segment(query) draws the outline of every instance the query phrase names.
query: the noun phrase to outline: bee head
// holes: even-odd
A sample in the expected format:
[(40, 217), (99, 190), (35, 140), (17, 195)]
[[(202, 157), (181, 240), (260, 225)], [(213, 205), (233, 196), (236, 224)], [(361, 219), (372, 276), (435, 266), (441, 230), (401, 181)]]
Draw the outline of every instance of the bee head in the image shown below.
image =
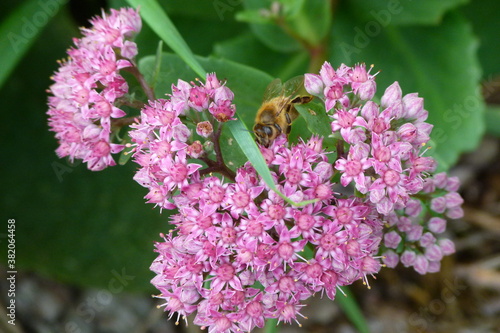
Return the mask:
[(260, 144), (265, 147), (268, 147), (272, 141), (277, 135), (277, 133), (275, 133), (275, 128), (271, 126), (267, 125), (259, 124), (255, 124), (253, 130), (256, 137), (256, 141)]

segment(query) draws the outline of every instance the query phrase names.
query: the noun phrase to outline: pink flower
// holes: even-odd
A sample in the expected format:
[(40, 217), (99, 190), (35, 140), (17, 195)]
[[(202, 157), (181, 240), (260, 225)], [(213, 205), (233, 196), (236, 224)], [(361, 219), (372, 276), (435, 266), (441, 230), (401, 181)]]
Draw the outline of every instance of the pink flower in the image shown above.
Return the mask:
[(125, 116), (125, 112), (114, 105), (117, 100), (128, 92), (127, 83), (119, 73), (121, 69), (132, 66), (130, 61), (136, 54), (136, 44), (128, 40), (141, 29), (141, 21), (137, 11), (128, 8), (120, 10), (112, 10), (110, 15), (95, 18), (91, 20), (93, 27), (89, 29), (82, 28), (83, 37), (74, 39), (75, 47), (67, 51), (69, 56), (67, 61), (61, 62), (61, 66), (52, 78), (55, 83), (49, 88), (50, 94), (48, 106), (49, 124), (51, 131), (55, 132), (60, 146), (56, 151), (59, 157), (69, 156), (70, 160), (82, 159), (90, 170), (97, 171), (116, 164), (111, 156), (123, 150), (124, 146), (112, 142), (113, 133), (111, 129), (111, 120)]
[(341, 178), (341, 183), (344, 187), (354, 180), (356, 187), (361, 193), (365, 193), (368, 191), (369, 181), (363, 172), (372, 165), (368, 159), (369, 150), (368, 145), (361, 143), (351, 147), (351, 148), (347, 159), (343, 158), (338, 159), (335, 164), (335, 168), (340, 171), (343, 172)]

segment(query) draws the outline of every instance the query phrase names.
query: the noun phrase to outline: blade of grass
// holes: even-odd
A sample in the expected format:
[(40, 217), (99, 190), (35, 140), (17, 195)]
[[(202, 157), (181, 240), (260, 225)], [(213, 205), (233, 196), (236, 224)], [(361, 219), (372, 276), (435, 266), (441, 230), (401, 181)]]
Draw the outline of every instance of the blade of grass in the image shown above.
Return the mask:
[(361, 333), (369, 333), (369, 329), (361, 310), (353, 294), (352, 294), (347, 286), (343, 286), (342, 291), (347, 295), (345, 296), (340, 292), (338, 290), (335, 300), (345, 314), (357, 329)]
[[(17, 64), (23, 57), (41, 31), (58, 11), (60, 7), (55, 1), (56, 5), (49, 7), (42, 7), (39, 0), (32, 0), (24, 2), (9, 14), (5, 20), (0, 25), (0, 53), (0, 89)], [(35, 15), (41, 17), (40, 12), (46, 19), (41, 21), (39, 19), (35, 21)]]
[(140, 9), (140, 15), (151, 28), (175, 53), (179, 55), (194, 72), (202, 78), (205, 78), (206, 72), (196, 59), (193, 53), (176, 28), (162, 7), (154, 0), (126, 0), (132, 6)]
[(318, 200), (310, 200), (299, 202), (294, 202), (279, 191), (276, 186), (265, 161), (250, 133), (244, 124), (239, 118), (235, 121), (230, 121), (226, 123), (237, 142), (244, 153), (255, 169), (269, 187), (269, 188), (275, 192), (287, 202), (292, 205), (297, 206), (304, 206), (308, 204), (316, 202)]
[(279, 332), (279, 329), (277, 323), (277, 319), (273, 319), (275, 318), (271, 319), (267, 319), (265, 323), (264, 332), (265, 333), (275, 333)]

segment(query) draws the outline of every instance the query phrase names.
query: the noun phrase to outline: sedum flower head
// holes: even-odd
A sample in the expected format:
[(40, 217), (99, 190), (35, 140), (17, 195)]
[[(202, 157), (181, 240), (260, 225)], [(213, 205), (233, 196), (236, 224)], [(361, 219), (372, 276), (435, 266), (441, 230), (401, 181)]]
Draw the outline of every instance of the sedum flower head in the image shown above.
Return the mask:
[[(177, 290), (193, 288), (196, 295), (187, 303), (175, 306), (182, 317), (196, 312), (194, 322), (215, 331), (250, 331), (254, 328), (263, 326), (265, 319), (274, 318), (287, 323), (298, 321), (304, 300), (316, 293), (324, 294), (334, 300), (338, 286), (348, 285), (360, 279), (367, 283), (367, 276), (377, 273), (381, 265), (376, 255), (381, 241), (383, 224), (373, 207), (357, 198), (339, 199), (334, 197), (330, 179), (333, 170), (318, 138), (289, 147), (283, 135), (268, 148), (275, 157), (268, 162), (279, 189), (288, 196), (300, 200), (319, 199), (302, 207), (295, 207), (287, 203), (266, 185), (248, 162), (237, 170), (234, 182), (209, 175), (192, 177), (190, 184), (169, 195), (179, 212), (171, 217), (171, 222), (176, 226), (177, 236), (170, 235), (156, 245), (158, 256), (150, 268), (158, 275), (151, 281), (162, 293), (156, 297), (166, 300), (165, 310), (171, 310), (179, 299), (171, 296)], [(303, 254), (306, 246), (314, 251), (311, 259), (304, 259)], [(197, 189), (195, 196), (187, 189), (193, 186)]]
[[(356, 65), (353, 69), (342, 65), (336, 71), (329, 63), (325, 63), (319, 75), (311, 74), (308, 80), (306, 75), (305, 86), (308, 91), (323, 100), (331, 118), (332, 133), (338, 132), (342, 138), (350, 146), (347, 156), (340, 156), (333, 166), (341, 173), (340, 182), (345, 187), (351, 184), (361, 193), (365, 202), (375, 209), (380, 218), (388, 222), (380, 248), (386, 266), (394, 267), (400, 262), (405, 266), (411, 266), (420, 274), (438, 271), (441, 259), (455, 251), (451, 241), (441, 236), (446, 231), (446, 218), (459, 218), (463, 216), (462, 204), (463, 200), (457, 192), (459, 183), (457, 177), (448, 178), (444, 172), (430, 177), (437, 165), (433, 158), (424, 156), (426, 151), (421, 148), (429, 141), (432, 125), (425, 122), (428, 114), (423, 105), (423, 99), (415, 93), (404, 95), (398, 83), (394, 83), (386, 89), (379, 104), (372, 101), (375, 75), (370, 75), (363, 65)], [(342, 87), (342, 93), (338, 92), (335, 102), (331, 100), (329, 95), (319, 93), (318, 87), (325, 86), (324, 90), (337, 85)]]
[[(428, 141), (432, 126), (426, 123), (427, 112), (423, 108), (423, 100), (415, 94), (403, 95), (397, 81), (384, 92), (380, 105), (371, 100), (376, 91), (375, 76), (361, 64), (353, 68), (343, 65), (336, 69), (326, 62), (319, 74), (306, 74), (305, 84), (308, 91), (323, 100), (331, 120), (332, 133), (350, 147), (333, 162), (323, 147), (323, 139), (317, 136), (291, 145), (284, 135), (277, 137), (269, 147), (260, 147), (277, 189), (292, 201), (312, 200), (303, 206), (291, 205), (265, 183), (249, 162), (222, 176), (211, 173), (214, 165), (208, 143), (217, 146), (221, 125), (235, 114), (212, 106), (235, 108), (232, 104), (233, 93), (211, 73), (205, 83), (196, 85), (179, 80), (169, 99), (152, 102), (143, 109), (140, 123), (133, 125), (132, 140), (135, 146), (134, 160), (141, 166), (134, 179), (149, 189), (148, 201), (166, 209), (178, 209), (170, 218), (175, 230), (155, 244), (158, 255), (150, 269), (157, 274), (152, 281), (171, 316), (177, 311), (177, 320), (194, 313), (194, 323), (215, 332), (251, 331), (254, 327), (263, 327), (266, 319), (275, 318), (286, 323), (298, 322), (306, 299), (316, 294), (335, 299), (338, 288), (360, 280), (369, 287), (369, 277), (377, 273), (382, 266), (394, 267), (400, 262), (422, 274), (438, 271), (443, 257), (454, 252), (453, 243), (445, 237), (446, 217), (456, 218), (462, 215), (457, 179), (441, 174), (431, 176), (437, 165), (421, 148)], [(190, 129), (181, 120), (181, 116), (193, 120)], [(331, 182), (335, 174), (339, 174), (339, 185)], [(194, 147), (200, 147), (193, 156)]]
[(61, 62), (58, 70), (52, 77), (53, 82), (48, 91), (51, 95), (48, 102), (49, 108), (48, 112), (50, 129), (54, 132), (59, 144), (56, 152), (59, 157), (69, 156), (70, 160), (81, 159), (85, 162), (90, 170), (97, 171), (116, 164), (111, 155), (121, 151), (125, 146), (111, 142), (112, 131), (112, 119), (122, 118), (126, 113), (117, 107), (117, 101), (128, 92), (128, 86), (124, 78), (120, 74), (121, 69), (132, 66), (131, 62), (137, 53), (136, 44), (130, 40), (141, 28), (141, 21), (137, 11), (129, 8), (118, 10), (112, 10), (107, 16), (104, 12), (102, 17), (96, 17), (91, 20), (92, 28), (82, 28), (83, 37), (74, 39), (74, 47), (68, 50), (68, 59)]

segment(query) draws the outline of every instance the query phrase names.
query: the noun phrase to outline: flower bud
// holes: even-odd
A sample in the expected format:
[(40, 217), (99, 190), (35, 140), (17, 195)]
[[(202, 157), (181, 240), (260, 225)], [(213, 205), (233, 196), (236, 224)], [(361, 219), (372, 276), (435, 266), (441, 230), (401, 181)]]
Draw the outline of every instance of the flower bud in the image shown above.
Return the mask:
[(322, 97), (323, 95), (324, 84), (319, 75), (315, 74), (305, 74), (304, 77), (304, 86), (307, 92), (315, 96)]
[(427, 271), (429, 273), (436, 273), (440, 271), (441, 266), (441, 262), (439, 261), (429, 261), (429, 263)]
[(417, 128), (411, 123), (405, 123), (398, 129), (397, 133), (400, 138), (402, 141), (411, 142), (414, 140), (417, 134)]
[(438, 197), (431, 200), (431, 209), (436, 212), (439, 213), (444, 213), (444, 212), (446, 209), (446, 199), (443, 197)]
[(401, 241), (402, 239), (400, 235), (395, 231), (392, 231), (384, 235), (384, 243), (386, 247), (396, 249)]
[(455, 253), (455, 246), (453, 242), (451, 240), (447, 239), (441, 239), (436, 243), (440, 246), (442, 254), (445, 255), (450, 255), (454, 253)]
[(435, 244), (430, 246), (425, 249), (425, 257), (430, 261), (440, 261), (443, 257), (443, 255), (439, 245)]
[(361, 110), (361, 114), (366, 120), (370, 120), (376, 118), (379, 114), (379, 108), (377, 104), (375, 102), (371, 101), (367, 101)]
[(211, 134), (213, 133), (213, 128), (212, 124), (208, 121), (198, 122), (196, 129), (197, 134), (201, 136), (206, 138)]
[(390, 250), (389, 250), (383, 253), (383, 261), (386, 266), (390, 268), (392, 268), (396, 267), (399, 261), (399, 257), (394, 251)]
[(408, 216), (415, 217), (419, 215), (421, 213), (422, 209), (422, 205), (420, 201), (416, 199), (410, 199), (407, 203), (405, 210), (405, 212)]
[(428, 247), (436, 243), (436, 239), (432, 233), (428, 232), (426, 232), (421, 238), (419, 242), (422, 247)]
[(441, 189), (445, 187), (447, 183), (448, 179), (447, 175), (444, 171), (433, 176), (433, 180), (434, 184), (437, 188), (441, 188)]
[(384, 108), (391, 106), (399, 102), (401, 102), (402, 92), (398, 82), (396, 81), (386, 89), (381, 99), (381, 106)]
[[(424, 111), (423, 106), (423, 98), (419, 97), (418, 98), (418, 93), (412, 93), (405, 95), (403, 98), (403, 113), (405, 118), (414, 119), (416, 119), (422, 116)], [(421, 120), (424, 121), (425, 119)]]
[(325, 61), (325, 62), (320, 70), (320, 74), (321, 78), (325, 85), (330, 86), (334, 83), (334, 79), (336, 78), (336, 74), (334, 69), (333, 68), (330, 63)]
[(186, 153), (192, 157), (195, 158), (199, 158), (203, 153), (203, 147), (200, 141), (196, 140), (190, 145), (186, 148)]
[(417, 255), (415, 260), (414, 267), (415, 271), (422, 275), (426, 274), (428, 269), (429, 263), (429, 262), (425, 256), (423, 255)]
[(464, 212), (461, 206), (458, 206), (450, 208), (446, 211), (446, 216), (452, 219), (458, 219), (463, 217), (464, 216)]
[(446, 227), (446, 220), (442, 218), (437, 217), (433, 217), (429, 220), (428, 225), (429, 230), (436, 234), (442, 233), (445, 231)]
[(449, 177), (446, 184), (445, 189), (446, 190), (450, 192), (457, 192), (460, 186), (460, 181), (458, 177)]
[(460, 206), (462, 205), (464, 201), (462, 197), (456, 192), (450, 192), (452, 193), (447, 193), (444, 197), (446, 201), (446, 207), (449, 208)]
[(356, 91), (356, 93), (361, 100), (367, 101), (372, 99), (375, 94), (376, 90), (376, 85), (375, 81), (371, 80), (368, 80), (360, 85)]
[(406, 267), (409, 267), (413, 265), (416, 259), (416, 253), (412, 251), (408, 250), (405, 250), (402, 254), (400, 259), (402, 264)]
[(412, 241), (416, 241), (420, 239), (422, 235), (423, 231), (423, 227), (420, 225), (412, 225), (409, 232), (407, 232), (407, 240)]

